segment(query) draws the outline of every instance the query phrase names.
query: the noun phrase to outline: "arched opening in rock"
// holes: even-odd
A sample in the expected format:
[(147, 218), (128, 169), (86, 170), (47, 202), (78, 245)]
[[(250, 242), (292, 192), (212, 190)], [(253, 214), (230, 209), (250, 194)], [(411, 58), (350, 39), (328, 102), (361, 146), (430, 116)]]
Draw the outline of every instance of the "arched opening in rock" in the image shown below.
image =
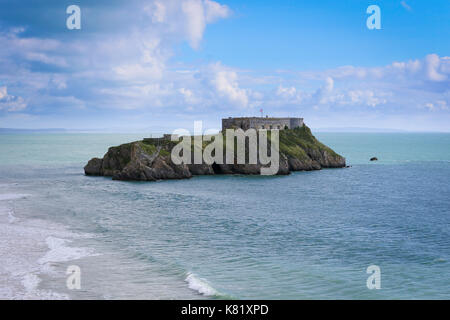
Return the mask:
[(215, 174), (221, 174), (223, 173), (221, 168), (218, 164), (214, 162), (212, 165), (212, 168)]

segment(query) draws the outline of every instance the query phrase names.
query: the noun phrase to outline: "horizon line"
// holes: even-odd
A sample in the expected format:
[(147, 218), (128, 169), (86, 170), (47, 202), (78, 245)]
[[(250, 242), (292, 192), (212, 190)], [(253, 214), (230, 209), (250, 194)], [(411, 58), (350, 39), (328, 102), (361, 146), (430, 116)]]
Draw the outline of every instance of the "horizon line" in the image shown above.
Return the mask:
[[(125, 134), (139, 134), (143, 133), (154, 134), (163, 134), (171, 130), (146, 130), (145, 128), (141, 128), (133, 130), (128, 128), (124, 129), (118, 128), (85, 129), (73, 128), (8, 128), (0, 127), (0, 134), (11, 133), (50, 133), (54, 134), (61, 133), (94, 133)], [(354, 127), (310, 127), (312, 131), (323, 133), (397, 133), (450, 133), (450, 131), (430, 130), (423, 130), (421, 131), (400, 129), (386, 128)]]

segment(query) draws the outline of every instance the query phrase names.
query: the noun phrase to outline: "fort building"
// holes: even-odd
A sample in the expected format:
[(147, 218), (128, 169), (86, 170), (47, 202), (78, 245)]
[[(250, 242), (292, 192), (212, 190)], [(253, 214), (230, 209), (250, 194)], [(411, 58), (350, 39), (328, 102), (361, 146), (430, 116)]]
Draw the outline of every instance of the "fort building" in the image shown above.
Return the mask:
[(304, 123), (303, 118), (293, 118), (289, 117), (285, 118), (280, 118), (268, 117), (237, 117), (235, 118), (231, 117), (222, 119), (222, 131), (229, 129), (235, 129), (240, 128), (244, 130), (247, 130), (251, 128), (256, 129), (275, 129), (281, 130), (286, 129), (293, 129), (298, 127), (302, 127)]

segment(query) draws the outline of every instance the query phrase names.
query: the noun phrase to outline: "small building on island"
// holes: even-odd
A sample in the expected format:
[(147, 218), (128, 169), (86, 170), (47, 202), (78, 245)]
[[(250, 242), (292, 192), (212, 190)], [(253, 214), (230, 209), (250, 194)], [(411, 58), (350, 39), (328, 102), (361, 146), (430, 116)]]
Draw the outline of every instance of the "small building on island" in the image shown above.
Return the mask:
[(269, 129), (267, 130), (276, 129), (280, 130), (287, 129), (293, 129), (298, 127), (302, 127), (304, 123), (303, 118), (294, 118), (290, 117), (284, 118), (279, 118), (271, 117), (265, 116), (267, 117), (231, 117), (222, 119), (222, 131), (229, 129), (235, 129), (240, 128), (243, 130), (247, 130), (251, 128), (256, 129)]

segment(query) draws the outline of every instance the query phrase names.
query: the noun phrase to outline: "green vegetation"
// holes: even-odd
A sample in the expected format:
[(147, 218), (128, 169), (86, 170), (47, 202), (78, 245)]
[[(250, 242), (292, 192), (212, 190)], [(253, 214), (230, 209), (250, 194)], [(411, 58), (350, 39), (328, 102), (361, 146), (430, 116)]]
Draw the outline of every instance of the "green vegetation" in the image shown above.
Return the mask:
[(146, 154), (150, 155), (154, 154), (159, 146), (161, 147), (159, 154), (164, 157), (169, 156), (170, 156), (170, 151), (176, 143), (166, 140), (155, 138), (154, 139), (148, 138), (150, 139), (145, 139), (142, 141), (137, 142)]
[(163, 147), (160, 151), (160, 155), (164, 157), (166, 157), (170, 156), (171, 153), (169, 153), (171, 152), (165, 149)]
[(318, 151), (326, 151), (330, 156), (335, 157), (339, 157), (334, 151), (320, 142), (315, 138), (311, 132), (310, 128), (304, 125), (304, 126), (298, 128), (285, 130), (280, 131), (280, 151), (285, 154), (289, 156), (295, 157), (301, 160), (308, 158), (307, 152)]
[[(280, 146), (280, 152), (289, 157), (296, 158), (300, 160), (307, 160), (311, 157), (307, 156), (312, 152), (321, 152), (326, 151), (331, 157), (338, 158), (339, 156), (334, 151), (317, 140), (313, 135), (308, 127), (304, 125), (304, 126), (298, 128), (281, 130), (279, 132)], [(152, 155), (157, 151), (157, 147), (161, 145), (160, 155), (165, 157), (170, 155), (170, 151), (177, 143), (166, 139), (154, 138), (148, 138), (138, 142), (141, 147), (147, 154)], [(209, 141), (202, 141), (202, 150), (215, 139), (214, 137)], [(226, 137), (224, 132), (223, 137), (224, 153), (226, 149)], [(192, 136), (191, 151), (194, 152), (195, 145), (193, 140)], [(237, 140), (235, 137), (234, 142), (235, 155), (236, 154)], [(271, 131), (267, 130), (267, 138), (271, 139)], [(245, 150), (247, 154), (246, 157), (248, 157), (248, 143), (247, 141)]]
[(150, 155), (154, 154), (157, 150), (156, 146), (152, 144), (142, 142), (138, 142), (139, 146), (143, 149), (143, 151), (149, 155)]

